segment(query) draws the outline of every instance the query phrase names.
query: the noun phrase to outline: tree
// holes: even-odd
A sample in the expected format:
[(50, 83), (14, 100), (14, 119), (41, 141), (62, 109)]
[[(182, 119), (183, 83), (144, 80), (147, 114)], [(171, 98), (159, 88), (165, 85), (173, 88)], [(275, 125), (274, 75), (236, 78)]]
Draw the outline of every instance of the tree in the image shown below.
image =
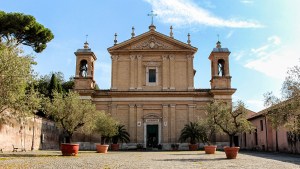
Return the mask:
[[(34, 89), (34, 85), (33, 84), (29, 84), (26, 90), (26, 92), (24, 96), (20, 99), (18, 101), (15, 105), (14, 109), (19, 112), (17, 117), (19, 120), (21, 125), (26, 124), (29, 118), (30, 120), (33, 116), (34, 123), (33, 121), (33, 126), (32, 133), (33, 131), (31, 150), (35, 149), (34, 148), (35, 128), (35, 122), (36, 118), (35, 117), (37, 112), (41, 109), (41, 105), (43, 97), (41, 96), (39, 92)], [(25, 134), (24, 136), (24, 141), (25, 139)], [(24, 147), (25, 145), (25, 140), (24, 142)]]
[(199, 125), (199, 123), (194, 122), (190, 122), (190, 123), (185, 125), (183, 129), (181, 130), (181, 134), (179, 140), (181, 142), (183, 142), (189, 139), (191, 145), (192, 144), (196, 144), (197, 142), (198, 141), (207, 142), (207, 137), (206, 132), (203, 127), (202, 129)]
[(234, 146), (233, 145), (233, 139), (236, 134), (248, 131), (250, 131), (253, 129), (252, 125), (246, 118), (247, 112), (245, 106), (245, 105), (242, 101), (238, 101), (233, 107), (233, 109), (232, 110), (231, 106), (223, 102), (219, 101), (213, 101), (213, 102), (209, 104), (206, 108), (207, 110), (208, 118), (214, 122), (220, 129), (222, 131), (228, 135), (230, 140), (230, 147)]
[(112, 138), (112, 140), (113, 144), (117, 144), (120, 140), (123, 144), (123, 142), (128, 143), (130, 141), (130, 137), (129, 139), (130, 135), (129, 134), (124, 127), (126, 126), (120, 124), (115, 127), (117, 127), (117, 131), (115, 135)]
[(296, 143), (300, 137), (300, 66), (294, 66), (288, 70), (287, 75), (281, 89), (282, 97), (280, 98), (276, 97), (272, 92), (268, 92), (264, 94), (264, 105), (269, 108), (266, 109), (266, 114), (272, 126), (276, 131), (276, 151), (279, 151), (278, 146), (278, 130), (280, 126), (285, 126), (288, 130), (288, 140), (291, 145), (291, 150), (296, 151)]
[(199, 127), (203, 129), (206, 132), (202, 133), (206, 135), (202, 137), (205, 138), (201, 141), (205, 144), (211, 145), (213, 138), (215, 135), (215, 134), (219, 132), (219, 128), (216, 125), (212, 120), (212, 119), (207, 118), (206, 120), (202, 119), (197, 122)]
[(118, 131), (117, 132), (118, 127), (117, 129), (118, 122), (110, 116), (106, 114), (103, 112), (99, 112), (97, 117), (96, 119), (95, 128), (94, 126), (94, 131), (100, 134), (101, 134), (101, 144), (105, 144), (108, 141), (115, 135), (116, 135)]
[(93, 125), (95, 122), (95, 114), (97, 114), (96, 108), (94, 104), (89, 100), (81, 100), (79, 94), (75, 92), (70, 92), (65, 94), (56, 92), (54, 92), (52, 101), (48, 98), (45, 99), (44, 104), (44, 109), (47, 116), (52, 117), (58, 126), (63, 129), (64, 133), (66, 133), (66, 142), (69, 143), (71, 142), (73, 134), (80, 128), (85, 127), (90, 128), (89, 125)]
[(6, 13), (2, 11), (0, 11), (0, 41), (10, 43), (16, 43), (16, 45), (22, 44), (24, 45), (31, 46), (35, 52), (39, 53), (43, 51), (47, 46), (46, 44), (51, 41), (54, 37), (54, 36), (50, 30), (42, 25), (36, 21), (34, 17), (30, 15), (26, 15), (21, 13)]
[(50, 84), (49, 82), (48, 89), (48, 93), (50, 98), (52, 99), (53, 98), (53, 94), (56, 90), (58, 93), (62, 93), (62, 88), (61, 84), (56, 77), (57, 76), (53, 73), (51, 77)]
[(5, 113), (5, 110), (16, 107), (16, 103), (20, 103), (22, 99), (25, 95), (25, 91), (27, 83), (32, 77), (32, 65), (34, 62), (33, 58), (29, 56), (21, 56), (22, 52), (21, 50), (14, 46), (7, 45), (0, 43), (0, 99), (0, 121), (4, 122), (6, 117), (10, 114)]

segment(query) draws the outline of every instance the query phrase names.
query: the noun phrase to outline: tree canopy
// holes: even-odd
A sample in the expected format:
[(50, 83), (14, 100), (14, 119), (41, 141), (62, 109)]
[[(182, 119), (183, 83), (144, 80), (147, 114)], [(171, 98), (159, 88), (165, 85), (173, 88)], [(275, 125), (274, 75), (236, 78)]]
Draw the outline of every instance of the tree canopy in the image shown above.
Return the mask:
[[(264, 103), (266, 107), (269, 107), (265, 110), (269, 121), (271, 122), (273, 128), (277, 130), (281, 126), (285, 126), (288, 130), (288, 140), (291, 145), (295, 146), (297, 141), (300, 137), (300, 66), (296, 65), (288, 70), (285, 80), (282, 85), (281, 91), (282, 95), (281, 98), (276, 97), (272, 92), (268, 92), (264, 94)], [(277, 132), (276, 133), (276, 149), (278, 150)], [(292, 148), (292, 150), (297, 150), (295, 149)]]
[(29, 56), (22, 56), (22, 51), (14, 46), (8, 46), (1, 43), (0, 44), (0, 99), (0, 121), (5, 119), (6, 113), (5, 115), (5, 110), (9, 108), (15, 108), (16, 104), (21, 102), (22, 98), (24, 98), (26, 93), (25, 94), (27, 84), (32, 78), (32, 68), (33, 58)]
[(74, 132), (83, 127), (90, 127), (87, 125), (94, 125), (95, 121), (94, 115), (97, 114), (96, 108), (94, 104), (89, 100), (84, 100), (80, 99), (79, 94), (75, 92), (70, 92), (66, 94), (55, 92), (53, 94), (53, 99), (45, 98), (44, 107), (47, 116), (51, 117), (56, 123), (60, 128), (62, 128), (67, 135), (66, 140), (67, 143), (70, 143)]
[(247, 131), (251, 131), (253, 128), (251, 123), (246, 119), (247, 111), (245, 107), (245, 105), (242, 101), (238, 101), (233, 107), (233, 110), (230, 105), (220, 101), (215, 101), (210, 104), (208, 104), (207, 108), (208, 118), (212, 120), (221, 130), (229, 136), (230, 140), (230, 147), (234, 146), (233, 145), (233, 138), (236, 134), (241, 133)]
[(0, 11), (0, 42), (15, 43), (18, 45), (21, 44), (29, 46), (31, 46), (35, 52), (39, 53), (43, 51), (47, 46), (46, 44), (51, 41), (54, 37), (54, 36), (50, 30), (39, 23), (38, 23), (34, 17), (30, 15), (26, 15), (22, 13), (6, 13), (2, 11)]

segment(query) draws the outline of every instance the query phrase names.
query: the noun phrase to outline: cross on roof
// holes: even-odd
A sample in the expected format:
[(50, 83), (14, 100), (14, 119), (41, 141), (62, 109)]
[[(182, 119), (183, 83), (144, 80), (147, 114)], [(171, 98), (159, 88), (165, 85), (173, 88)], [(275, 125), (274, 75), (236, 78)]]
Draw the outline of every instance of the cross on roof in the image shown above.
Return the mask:
[(147, 15), (150, 16), (151, 16), (151, 25), (153, 25), (153, 17), (158, 15), (156, 14), (154, 14), (153, 9), (150, 14)]

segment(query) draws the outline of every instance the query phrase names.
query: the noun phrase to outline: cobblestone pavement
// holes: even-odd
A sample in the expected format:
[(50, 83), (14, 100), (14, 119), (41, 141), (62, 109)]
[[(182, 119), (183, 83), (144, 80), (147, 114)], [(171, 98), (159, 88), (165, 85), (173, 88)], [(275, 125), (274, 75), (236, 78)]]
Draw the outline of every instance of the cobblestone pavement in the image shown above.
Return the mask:
[(30, 152), (23, 153), (19, 152), (15, 153), (8, 152), (0, 153), (0, 168), (8, 169), (13, 168), (31, 168), (59, 168), (67, 169), (86, 168), (86, 169), (93, 168), (111, 169), (115, 168), (128, 169), (162, 169), (160, 168), (175, 169), (197, 168), (204, 169), (224, 169), (228, 168), (245, 169), (295, 169), (300, 168), (300, 155), (294, 155), (274, 153), (248, 152), (240, 152), (237, 159), (231, 160), (226, 159), (224, 152), (219, 151), (213, 155), (208, 155), (201, 151), (185, 151), (143, 152), (132, 151), (124, 152), (109, 152), (106, 154), (101, 154), (90, 151), (82, 151), (75, 157), (63, 157), (59, 151), (36, 151)]

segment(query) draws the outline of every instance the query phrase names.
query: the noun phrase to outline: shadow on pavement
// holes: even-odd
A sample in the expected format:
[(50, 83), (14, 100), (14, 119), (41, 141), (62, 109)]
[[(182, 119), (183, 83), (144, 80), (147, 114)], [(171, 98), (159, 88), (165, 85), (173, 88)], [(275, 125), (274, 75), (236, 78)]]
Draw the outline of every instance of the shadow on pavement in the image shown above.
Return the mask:
[(196, 158), (194, 159), (168, 159), (154, 160), (152, 161), (172, 161), (187, 162), (194, 162), (209, 161), (214, 161), (229, 160), (225, 158), (221, 158), (207, 159)]
[(241, 154), (253, 156), (263, 158), (275, 160), (283, 162), (291, 163), (295, 164), (300, 165), (300, 154), (290, 154), (286, 153), (270, 152), (265, 152), (247, 151), (240, 151), (239, 154)]

